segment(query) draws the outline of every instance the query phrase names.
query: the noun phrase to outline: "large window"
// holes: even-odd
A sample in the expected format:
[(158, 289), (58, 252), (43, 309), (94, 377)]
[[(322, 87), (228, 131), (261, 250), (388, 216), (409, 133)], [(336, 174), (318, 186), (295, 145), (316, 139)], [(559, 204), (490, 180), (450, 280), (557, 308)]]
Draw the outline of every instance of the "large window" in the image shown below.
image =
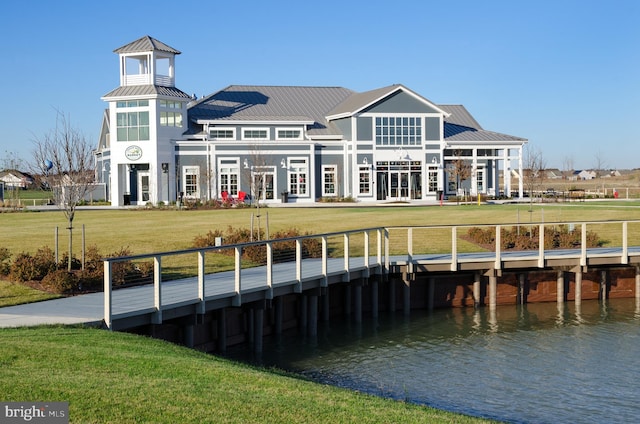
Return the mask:
[(178, 127), (182, 127), (182, 112), (170, 112), (160, 111), (160, 125), (163, 126)]
[(160, 111), (160, 126), (179, 127), (183, 127), (182, 112), (179, 111), (183, 105), (181, 101), (176, 101), (160, 100), (160, 107), (166, 109), (172, 109), (172, 111)]
[(323, 189), (323, 196), (334, 196), (338, 193), (336, 191), (337, 171), (337, 167), (334, 165), (326, 165), (322, 167)]
[(149, 111), (133, 111), (131, 112), (117, 113), (117, 141), (136, 141), (149, 140)]
[(363, 195), (367, 195), (371, 194), (371, 171), (369, 166), (359, 166), (359, 194)]
[(200, 199), (200, 171), (199, 167), (195, 166), (188, 166), (183, 168), (183, 188), (184, 194), (186, 198), (191, 198)]
[(397, 146), (420, 145), (422, 140), (422, 118), (418, 117), (376, 117), (375, 122), (376, 145), (381, 146)]
[(289, 191), (291, 195), (300, 196), (308, 196), (308, 167), (306, 159), (289, 159)]
[(225, 192), (232, 196), (237, 196), (239, 189), (239, 176), (240, 170), (239, 163), (239, 159), (223, 159), (219, 160), (218, 175), (220, 193)]

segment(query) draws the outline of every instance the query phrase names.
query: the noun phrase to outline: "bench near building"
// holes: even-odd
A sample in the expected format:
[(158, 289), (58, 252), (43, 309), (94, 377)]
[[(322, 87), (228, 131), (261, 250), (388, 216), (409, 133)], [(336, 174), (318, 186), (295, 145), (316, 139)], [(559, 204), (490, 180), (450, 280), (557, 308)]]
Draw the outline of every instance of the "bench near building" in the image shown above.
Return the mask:
[[(461, 193), (523, 197), (522, 181), (512, 188), (511, 170), (522, 170), (522, 150), (527, 139), (485, 130), (462, 105), (438, 105), (399, 83), (361, 93), (340, 87), (266, 86), (232, 85), (197, 99), (175, 87), (177, 50), (148, 35), (114, 50), (119, 55), (120, 86), (101, 97), (109, 104), (105, 112), (96, 155), (96, 179), (107, 186), (109, 200), (113, 206), (167, 203), (181, 199), (204, 201), (221, 198), (223, 192), (236, 199), (241, 191), (252, 201), (271, 202), (313, 203), (322, 198), (350, 197), (356, 201), (374, 202), (436, 200), (441, 196)], [(470, 177), (459, 184), (451, 168), (462, 160), (470, 169)]]

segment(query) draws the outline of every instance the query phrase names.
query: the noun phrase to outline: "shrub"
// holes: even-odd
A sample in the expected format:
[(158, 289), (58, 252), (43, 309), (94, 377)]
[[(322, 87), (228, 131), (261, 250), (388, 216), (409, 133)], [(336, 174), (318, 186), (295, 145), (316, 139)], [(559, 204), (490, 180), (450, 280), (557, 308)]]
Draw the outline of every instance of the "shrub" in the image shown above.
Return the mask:
[(77, 276), (73, 272), (69, 272), (65, 269), (60, 269), (49, 273), (42, 279), (41, 284), (50, 291), (61, 294), (73, 292), (78, 286), (79, 281)]
[(5, 247), (0, 247), (0, 275), (8, 275), (10, 271), (11, 264), (10, 262), (11, 254), (9, 250)]
[(39, 281), (49, 273), (57, 269), (55, 261), (54, 255), (50, 248), (46, 247), (38, 250), (33, 256), (24, 252), (17, 255), (10, 267), (9, 274), (10, 280), (17, 282), (34, 281)]
[(198, 248), (210, 247), (215, 246), (215, 239), (218, 237), (223, 237), (223, 232), (219, 230), (211, 231), (211, 229), (208, 233), (203, 236), (195, 236), (193, 243), (193, 247)]

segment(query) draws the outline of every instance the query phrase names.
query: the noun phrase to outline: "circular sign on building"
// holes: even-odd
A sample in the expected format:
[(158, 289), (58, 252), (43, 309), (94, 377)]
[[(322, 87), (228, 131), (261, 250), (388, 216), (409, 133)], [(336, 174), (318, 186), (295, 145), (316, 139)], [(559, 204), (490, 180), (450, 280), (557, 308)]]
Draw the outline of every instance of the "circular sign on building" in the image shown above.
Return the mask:
[(129, 146), (125, 151), (125, 156), (128, 160), (135, 161), (141, 158), (142, 156), (142, 150), (140, 147), (133, 145), (135, 146)]

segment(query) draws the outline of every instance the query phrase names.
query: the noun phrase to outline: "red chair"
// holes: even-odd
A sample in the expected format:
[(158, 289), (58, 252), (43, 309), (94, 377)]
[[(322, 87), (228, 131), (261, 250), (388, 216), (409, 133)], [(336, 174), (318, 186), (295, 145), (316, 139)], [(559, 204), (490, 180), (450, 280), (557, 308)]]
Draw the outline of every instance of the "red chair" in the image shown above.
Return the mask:
[(240, 203), (244, 203), (247, 193), (242, 191), (239, 191), (238, 193), (238, 197), (237, 202)]
[(222, 198), (225, 203), (230, 201), (227, 191), (222, 191), (221, 194)]

